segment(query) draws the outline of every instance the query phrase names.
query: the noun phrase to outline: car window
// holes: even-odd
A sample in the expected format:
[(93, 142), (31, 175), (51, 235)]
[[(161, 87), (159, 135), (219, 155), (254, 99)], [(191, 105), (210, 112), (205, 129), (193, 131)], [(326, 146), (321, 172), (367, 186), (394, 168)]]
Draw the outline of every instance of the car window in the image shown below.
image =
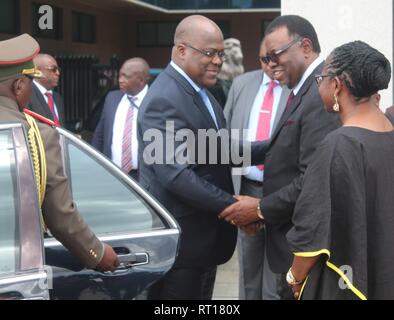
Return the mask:
[(100, 234), (122, 232), (145, 232), (165, 228), (164, 224), (154, 211), (138, 195), (133, 189), (105, 167), (96, 159), (82, 148), (66, 138), (65, 143), (68, 155), (69, 167), (71, 174), (71, 186), (74, 199), (81, 213), (89, 225), (96, 233)]
[(18, 199), (16, 192), (16, 179), (15, 156), (11, 131), (0, 131), (0, 276), (4, 273), (11, 273), (16, 271), (18, 267), (19, 253), (18, 227), (17, 218), (17, 208), (16, 203)]

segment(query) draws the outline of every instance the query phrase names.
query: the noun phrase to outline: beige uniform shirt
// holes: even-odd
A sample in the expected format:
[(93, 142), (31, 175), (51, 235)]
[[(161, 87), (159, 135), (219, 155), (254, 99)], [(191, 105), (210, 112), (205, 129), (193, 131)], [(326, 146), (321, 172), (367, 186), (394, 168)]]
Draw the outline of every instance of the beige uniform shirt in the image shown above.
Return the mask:
[[(90, 229), (81, 216), (71, 196), (67, 177), (64, 174), (58, 132), (49, 125), (36, 120), (40, 131), (44, 146), (47, 166), (47, 182), (45, 195), (42, 210), (43, 216), (45, 223), (55, 238), (61, 242), (64, 246), (84, 263), (88, 268), (94, 268), (101, 260), (104, 253), (104, 246)], [(19, 109), (15, 101), (0, 95), (0, 122), (21, 122), (28, 130), (29, 126), (24, 115)]]

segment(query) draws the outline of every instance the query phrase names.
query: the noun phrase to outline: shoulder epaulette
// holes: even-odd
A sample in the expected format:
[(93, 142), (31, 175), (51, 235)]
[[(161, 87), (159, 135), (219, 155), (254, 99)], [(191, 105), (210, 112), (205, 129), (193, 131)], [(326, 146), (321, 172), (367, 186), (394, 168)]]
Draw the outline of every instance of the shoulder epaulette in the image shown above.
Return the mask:
[(52, 126), (57, 127), (58, 125), (53, 121), (41, 115), (30, 110), (25, 108), (23, 111), (25, 113), (43, 122)]

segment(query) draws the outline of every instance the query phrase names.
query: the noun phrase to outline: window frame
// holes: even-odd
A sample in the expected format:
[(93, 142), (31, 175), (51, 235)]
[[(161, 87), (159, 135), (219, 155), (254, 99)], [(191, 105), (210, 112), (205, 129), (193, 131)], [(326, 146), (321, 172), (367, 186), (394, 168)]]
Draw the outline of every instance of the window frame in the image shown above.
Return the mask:
[(111, 161), (102, 154), (70, 132), (61, 128), (57, 128), (60, 135), (60, 140), (63, 165), (66, 174), (69, 178), (70, 182), (70, 189), (72, 186), (72, 178), (68, 156), (67, 143), (66, 139), (71, 141), (75, 145), (85, 152), (89, 156), (95, 160), (100, 165), (112, 175), (127, 187), (135, 192), (136, 196), (149, 208), (151, 213), (156, 215), (164, 226), (165, 227), (149, 230), (143, 230), (139, 231), (135, 230), (128, 232), (114, 232), (102, 234), (97, 234), (106, 237), (111, 237), (111, 234), (115, 235), (126, 234), (156, 234), (165, 233), (170, 230), (179, 228), (175, 220), (162, 206), (157, 203), (157, 201), (135, 181), (126, 174)]
[[(21, 33), (20, 32), (20, 1), (18, 0), (8, 0), (14, 5), (13, 20), (13, 27), (12, 25), (11, 29), (1, 29), (0, 27), (0, 33), (17, 34)], [(1, 0), (3, 1), (5, 0)]]

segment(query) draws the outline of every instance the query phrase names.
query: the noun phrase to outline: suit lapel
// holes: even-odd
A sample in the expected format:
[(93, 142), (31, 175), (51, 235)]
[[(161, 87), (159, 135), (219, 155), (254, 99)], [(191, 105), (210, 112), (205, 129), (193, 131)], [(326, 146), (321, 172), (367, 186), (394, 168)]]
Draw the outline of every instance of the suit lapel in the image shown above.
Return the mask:
[(49, 109), (48, 105), (45, 100), (41, 92), (33, 82), (33, 94), (34, 94), (38, 104), (38, 106), (42, 111), (42, 115), (47, 118), (53, 120), (53, 116)]
[[(201, 97), (186, 79), (169, 64), (166, 68), (165, 71), (166, 72), (180, 84), (185, 90), (188, 94), (192, 95), (195, 106), (198, 108), (205, 119), (210, 125), (210, 127), (216, 128), (216, 125), (212, 117), (204, 103)], [(212, 104), (212, 99), (210, 99), (210, 100)]]
[(286, 86), (282, 86), (282, 91), (278, 105), (277, 110), (274, 121), (273, 126), (273, 132), (275, 131), (286, 107), (287, 102), (290, 92), (290, 91)]
[[(201, 97), (199, 93), (195, 92), (194, 97), (193, 99), (195, 104), (201, 112), (203, 115), (206, 121), (207, 121), (210, 123), (210, 127), (216, 128), (216, 125), (211, 115)], [(215, 111), (215, 109), (212, 103), (212, 99), (210, 99), (212, 105), (214, 109), (215, 115), (217, 115), (217, 113)]]
[(254, 102), (254, 101), (262, 83), (264, 74), (263, 72), (259, 72), (256, 77), (255, 81), (247, 83), (245, 87), (243, 95), (242, 94), (243, 99), (244, 100), (240, 102), (245, 106), (244, 112), (239, 115), (241, 116), (240, 123), (243, 129), (244, 128), (248, 128), (249, 118)]
[(107, 127), (108, 129), (107, 135), (111, 138), (108, 139), (110, 144), (112, 144), (112, 138), (114, 122), (115, 117), (120, 101), (121, 101), (124, 94), (122, 91), (118, 90), (114, 96), (113, 95), (113, 100), (109, 102), (108, 115), (107, 121), (108, 125)]
[(314, 79), (314, 75), (320, 72), (323, 66), (323, 62), (317, 66), (305, 81), (301, 88), (289, 106), (288, 111), (284, 111), (284, 112), (280, 120), (278, 125), (275, 130), (271, 138), (271, 144), (277, 136), (283, 127), (283, 126), (292, 114), (298, 109), (301, 104), (302, 98), (305, 94), (310, 88), (313, 83)]
[(63, 127), (65, 119), (63, 103), (61, 98), (58, 92), (53, 92), (53, 96), (56, 107), (57, 110), (60, 123)]
[(206, 91), (213, 108), (217, 122), (219, 127), (217, 128), (220, 129), (226, 127), (226, 123), (223, 112), (222, 108), (217, 101), (208, 90)]

